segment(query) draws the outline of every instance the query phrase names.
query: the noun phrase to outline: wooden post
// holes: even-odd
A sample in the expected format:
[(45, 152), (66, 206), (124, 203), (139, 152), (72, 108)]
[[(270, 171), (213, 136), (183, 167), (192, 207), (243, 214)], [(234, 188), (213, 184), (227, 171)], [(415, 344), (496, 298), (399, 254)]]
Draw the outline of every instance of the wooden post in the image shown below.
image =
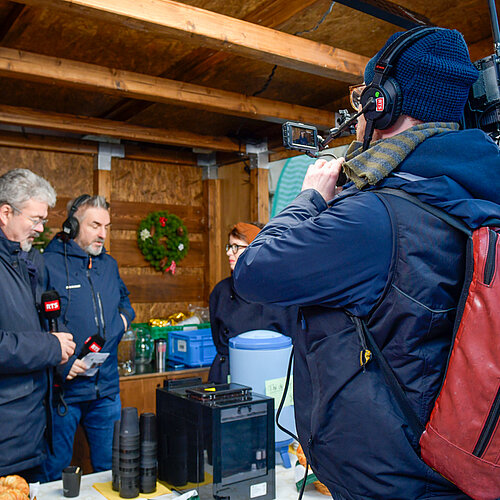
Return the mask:
[[(251, 159), (250, 186), (250, 212), (252, 221), (256, 221), (266, 224), (269, 219), (269, 188), (268, 181), (269, 177), (268, 162), (268, 151), (259, 151), (255, 154), (252, 154)], [(247, 152), (249, 150), (247, 145)]]
[(221, 194), (221, 181), (218, 177), (218, 168), (215, 164), (215, 155), (199, 155), (199, 165), (203, 167), (204, 205), (206, 210), (208, 231), (206, 255), (207, 255), (207, 267), (208, 271), (205, 276), (205, 290), (204, 297), (208, 303), (209, 294), (213, 288), (222, 278), (222, 268), (220, 256), (222, 252)]
[[(94, 195), (103, 196), (111, 204), (111, 161), (112, 157), (124, 157), (124, 151), (122, 146), (118, 145), (103, 143), (99, 143), (98, 154), (94, 156), (93, 192)], [(108, 252), (111, 252), (111, 235), (109, 230), (106, 237), (105, 246)]]

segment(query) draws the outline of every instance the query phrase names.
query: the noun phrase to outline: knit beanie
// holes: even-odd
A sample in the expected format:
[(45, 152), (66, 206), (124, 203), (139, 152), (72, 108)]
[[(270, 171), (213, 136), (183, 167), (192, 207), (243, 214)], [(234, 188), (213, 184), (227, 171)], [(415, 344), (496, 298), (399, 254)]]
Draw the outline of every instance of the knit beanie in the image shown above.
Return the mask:
[[(403, 97), (401, 114), (407, 115), (425, 122), (459, 122), (462, 116), (465, 104), (469, 94), (469, 89), (478, 77), (478, 71), (471, 62), (467, 46), (461, 34), (457, 30), (440, 29), (432, 33), (425, 35), (406, 48), (399, 54), (389, 74), (399, 84)], [(373, 80), (375, 65), (385, 49), (391, 43), (404, 33), (398, 32), (391, 36), (383, 47), (368, 63), (365, 69), (364, 78), (366, 85)]]

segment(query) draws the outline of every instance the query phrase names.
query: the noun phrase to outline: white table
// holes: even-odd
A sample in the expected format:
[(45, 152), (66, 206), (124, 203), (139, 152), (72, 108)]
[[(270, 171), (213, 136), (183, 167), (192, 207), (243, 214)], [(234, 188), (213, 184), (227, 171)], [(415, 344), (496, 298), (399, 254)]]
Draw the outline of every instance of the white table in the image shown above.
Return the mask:
[[(298, 493), (295, 486), (294, 471), (293, 467), (286, 469), (281, 465), (276, 465), (276, 500), (297, 500)], [(106, 498), (91, 486), (95, 483), (99, 483), (111, 481), (111, 471), (106, 471), (82, 476), (80, 494), (77, 500), (102, 500)], [(52, 482), (40, 485), (37, 500), (63, 499), (62, 480)], [(331, 497), (323, 495), (314, 489), (314, 485), (307, 485), (303, 498), (305, 500), (331, 500)], [(172, 499), (175, 499), (176, 494), (172, 493)]]

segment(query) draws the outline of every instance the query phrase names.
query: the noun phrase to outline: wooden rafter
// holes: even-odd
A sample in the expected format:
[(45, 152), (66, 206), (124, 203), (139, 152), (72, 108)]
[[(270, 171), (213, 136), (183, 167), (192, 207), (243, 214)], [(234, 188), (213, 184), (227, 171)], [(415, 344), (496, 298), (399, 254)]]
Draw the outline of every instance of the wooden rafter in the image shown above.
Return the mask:
[(354, 9), (358, 10), (367, 14), (398, 26), (405, 29), (410, 29), (421, 25), (433, 25), (428, 18), (416, 12), (387, 0), (338, 0), (338, 2)]
[[(17, 27), (18, 27), (19, 20), (22, 16), (23, 12), (28, 9), (25, 5), (14, 3), (9, 13), (4, 21), (0, 26), (0, 42), (6, 43), (15, 31), (15, 36), (19, 35)], [(23, 30), (26, 25), (23, 25)]]
[[(89, 155), (94, 155), (98, 154), (98, 143), (94, 141), (28, 133), (21, 134), (16, 132), (4, 131), (0, 131), (0, 146), (58, 152)], [(196, 155), (188, 151), (174, 150), (168, 150), (164, 147), (145, 145), (125, 144), (124, 148), (126, 159), (160, 162), (183, 165), (197, 165), (197, 159)], [(224, 153), (233, 157), (234, 153)]]
[(25, 0), (26, 4), (40, 7), (68, 10), (74, 14), (81, 13), (137, 29), (181, 39), (197, 40), (202, 44), (251, 58), (309, 73), (348, 82), (358, 81), (362, 75), (367, 59), (360, 55), (244, 21), (177, 2), (172, 0), (75, 0)]
[(165, 144), (192, 148), (196, 147), (219, 151), (240, 152), (240, 145), (225, 137), (207, 136), (184, 131), (162, 129), (139, 126), (108, 120), (79, 116), (5, 105), (0, 105), (0, 123), (43, 129), (54, 130), (110, 137), (142, 142)]
[[(186, 82), (190, 82), (201, 76), (208, 70), (214, 66), (226, 63), (232, 59), (233, 55), (223, 51), (217, 51), (203, 47), (199, 47), (188, 53), (177, 62), (173, 67), (169, 67), (167, 71), (158, 76)], [(315, 4), (319, 0), (286, 0), (286, 8), (282, 0), (269, 0), (264, 6), (260, 5), (245, 16), (243, 20), (271, 28), (277, 29), (294, 16)], [(142, 112), (152, 104), (147, 102), (126, 99), (117, 103), (106, 113), (101, 117), (125, 121)]]
[(56, 83), (72, 87), (102, 92), (155, 102), (178, 104), (221, 113), (274, 122), (282, 122), (288, 119), (305, 122), (327, 127), (334, 122), (335, 114), (327, 111), (255, 97), (247, 96), (235, 93), (172, 80), (165, 79), (73, 61), (0, 47), (0, 75), (45, 83)]

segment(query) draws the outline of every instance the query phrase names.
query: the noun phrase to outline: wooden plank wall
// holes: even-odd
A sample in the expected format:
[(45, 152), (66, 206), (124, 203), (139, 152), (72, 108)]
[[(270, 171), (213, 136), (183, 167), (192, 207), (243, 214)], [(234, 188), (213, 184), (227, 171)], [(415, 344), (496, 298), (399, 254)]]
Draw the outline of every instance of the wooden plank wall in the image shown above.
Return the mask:
[[(205, 288), (207, 236), (207, 211), (203, 201), (203, 186), (201, 168), (192, 166), (182, 166), (157, 162), (135, 161), (124, 159), (113, 159), (111, 173), (111, 205), (112, 227), (111, 252), (119, 263), (121, 275), (129, 290), (138, 321), (143, 322), (153, 318), (165, 317), (175, 312), (182, 311), (186, 312), (189, 304), (205, 306), (208, 296)], [(158, 272), (152, 268), (139, 251), (136, 241), (136, 229), (140, 221), (150, 213), (159, 210), (166, 210), (178, 216), (184, 221), (189, 233), (190, 249), (186, 258), (179, 262), (175, 274)]]
[[(218, 170), (218, 181), (203, 181), (200, 167), (170, 163), (113, 158), (109, 179), (110, 185), (111, 222), (110, 254), (118, 261), (121, 275), (130, 292), (130, 297), (137, 316), (135, 322), (145, 322), (152, 318), (165, 317), (175, 312), (188, 310), (188, 305), (207, 306), (209, 293), (216, 283), (231, 274), (224, 248), (229, 230), (236, 222), (254, 220), (251, 200), (252, 192), (250, 172), (245, 162), (222, 166)], [(57, 206), (49, 211), (49, 227), (55, 235), (66, 217), (66, 204), (72, 198), (83, 193), (93, 194), (96, 175), (93, 155), (56, 152), (18, 148), (0, 147), (0, 175), (13, 168), (28, 168), (49, 180), (58, 193)], [(150, 213), (159, 210), (166, 210), (180, 217), (186, 225), (189, 233), (190, 250), (185, 258), (179, 262), (175, 275), (156, 272), (143, 257), (136, 244), (136, 230), (140, 221)], [(209, 245), (214, 245), (214, 241), (218, 242), (218, 255), (210, 257), (216, 270), (209, 280)], [(209, 182), (217, 182), (217, 198), (208, 196)], [(210, 234), (208, 215), (213, 218)]]
[[(164, 317), (174, 312), (187, 310), (189, 304), (207, 306), (208, 292), (205, 282), (206, 268), (207, 229), (206, 208), (203, 204), (203, 185), (200, 168), (153, 162), (113, 159), (111, 174), (111, 239), (111, 255), (119, 262), (121, 275), (131, 293), (130, 297), (137, 315), (136, 322), (146, 322), (152, 317)], [(80, 193), (93, 193), (94, 159), (92, 155), (74, 154), (2, 147), (0, 151), (0, 175), (13, 168), (27, 168), (49, 180), (58, 193), (58, 200), (55, 208), (49, 211), (49, 226), (54, 233), (59, 230), (66, 215), (65, 207), (69, 200)], [(160, 273), (151, 268), (138, 249), (136, 242), (136, 228), (139, 222), (151, 212), (159, 210), (167, 210), (183, 219), (189, 232), (190, 250), (185, 259), (179, 263), (175, 275)]]

